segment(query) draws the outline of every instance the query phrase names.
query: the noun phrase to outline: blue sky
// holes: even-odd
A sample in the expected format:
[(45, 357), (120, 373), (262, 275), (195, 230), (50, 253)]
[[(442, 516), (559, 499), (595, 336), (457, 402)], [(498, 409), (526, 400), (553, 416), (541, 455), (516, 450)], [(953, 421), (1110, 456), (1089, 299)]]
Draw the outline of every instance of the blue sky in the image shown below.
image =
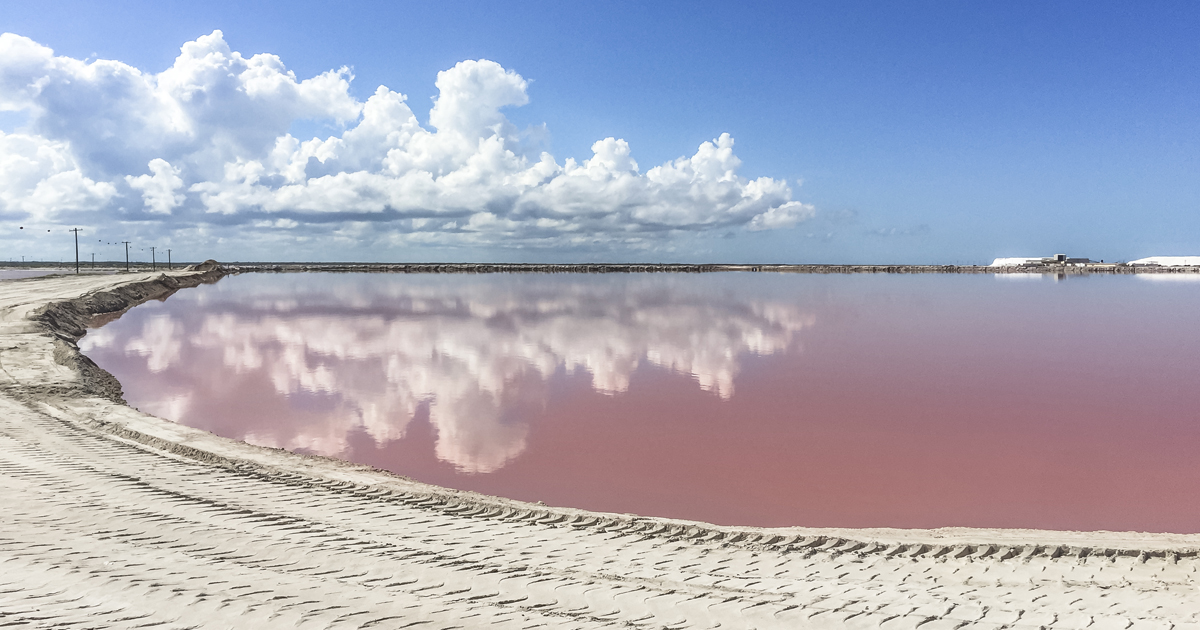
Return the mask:
[[(0, 177), (0, 246), (11, 256), (70, 256), (68, 226), (89, 228), (98, 243), (128, 239), (220, 259), (401, 260), (581, 260), (978, 263), (997, 257), (1065, 252), (1109, 260), (1200, 252), (1200, 6), (1194, 3), (1009, 2), (850, 3), (332, 3), (21, 3), (0, 1), (0, 30), (25, 38), (0, 53), (0, 123), (11, 160), (22, 160), (24, 179)], [(92, 59), (113, 60), (151, 77), (171, 68), (184, 44), (206, 37), (205, 50), (275, 55), (298, 82), (347, 66), (344, 84), (270, 94), (272, 100), (219, 102), (166, 131), (150, 111), (141, 129), (135, 101), (87, 110), (128, 86), (96, 79), (91, 92), (76, 92)], [(387, 144), (355, 145), (342, 134), (365, 121), (364, 108), (380, 84), (403, 95), (413, 118), (427, 133), (387, 162)], [(268, 136), (289, 134), (301, 143), (314, 137), (339, 141), (281, 155)], [(430, 124), (440, 71), (448, 89), (467, 90), (459, 101), (443, 98), (442, 128)], [(487, 140), (523, 163), (449, 142)], [(36, 45), (80, 63), (70, 67), (30, 52)], [(60, 90), (18, 91), (43, 75)], [(266, 133), (253, 147), (238, 138)], [(165, 95), (167, 78), (148, 83)], [(481, 113), (469, 108), (485, 102), (496, 106)], [(494, 65), (457, 66), (481, 58)], [(216, 100), (219, 85), (201, 86)]]

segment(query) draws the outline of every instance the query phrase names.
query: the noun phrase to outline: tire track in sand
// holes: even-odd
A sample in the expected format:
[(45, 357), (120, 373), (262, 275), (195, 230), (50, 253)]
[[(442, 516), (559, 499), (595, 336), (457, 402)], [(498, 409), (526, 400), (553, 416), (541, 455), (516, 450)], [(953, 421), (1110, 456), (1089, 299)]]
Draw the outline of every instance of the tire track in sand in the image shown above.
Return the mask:
[[(112, 392), (72, 354), (71, 309), (84, 314), (95, 305), (120, 307), (175, 289), (146, 273), (138, 287), (121, 278), (60, 278), (0, 287), (0, 358), (6, 367), (0, 398), (0, 625), (16, 627), (307, 628), (582, 628), (623, 626), (645, 628), (1155, 628), (1200, 629), (1196, 537), (967, 530), (924, 532), (736, 528), (545, 507), (435, 488), (352, 465), (237, 444), (137, 413), (108, 399)], [(88, 294), (55, 314), (57, 337), (28, 317), (49, 302), (70, 300)]]

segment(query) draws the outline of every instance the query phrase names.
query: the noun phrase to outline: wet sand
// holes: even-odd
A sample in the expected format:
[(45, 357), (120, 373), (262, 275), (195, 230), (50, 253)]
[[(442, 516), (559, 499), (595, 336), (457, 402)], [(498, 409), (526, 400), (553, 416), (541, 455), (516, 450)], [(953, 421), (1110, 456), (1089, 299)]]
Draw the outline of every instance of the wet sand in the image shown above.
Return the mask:
[(0, 622), (19, 627), (55, 627), (75, 623), (103, 627), (405, 627), (600, 627), (961, 628), (1200, 628), (1200, 535), (959, 529), (924, 530), (735, 528), (550, 507), (437, 488), (358, 465), (251, 446), (145, 415), (121, 403), (118, 383), (79, 354), (74, 344), (90, 319), (218, 277), (221, 272), (39, 278), (0, 283), (0, 499), (6, 508), (0, 528)]

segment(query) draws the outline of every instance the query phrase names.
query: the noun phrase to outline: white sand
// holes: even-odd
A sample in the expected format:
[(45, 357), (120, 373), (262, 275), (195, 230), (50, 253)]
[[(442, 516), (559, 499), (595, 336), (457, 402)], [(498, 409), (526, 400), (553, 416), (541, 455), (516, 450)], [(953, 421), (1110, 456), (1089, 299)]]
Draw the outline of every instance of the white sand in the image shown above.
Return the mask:
[(66, 340), (29, 317), (47, 304), (91, 295), (83, 310), (102, 310), (158, 296), (168, 289), (151, 274), (22, 279), (0, 283), (0, 613), (0, 626), (125, 628), (402, 627), (421, 622), (420, 628), (530, 627), (917, 628), (1200, 628), (1200, 589), (1196, 583), (1200, 535), (1012, 530), (841, 530), (736, 528), (544, 507), (427, 486), (361, 466), (250, 446), (139, 413), (100, 395), (114, 386), (72, 348), (83, 312), (59, 307), (51, 313)]

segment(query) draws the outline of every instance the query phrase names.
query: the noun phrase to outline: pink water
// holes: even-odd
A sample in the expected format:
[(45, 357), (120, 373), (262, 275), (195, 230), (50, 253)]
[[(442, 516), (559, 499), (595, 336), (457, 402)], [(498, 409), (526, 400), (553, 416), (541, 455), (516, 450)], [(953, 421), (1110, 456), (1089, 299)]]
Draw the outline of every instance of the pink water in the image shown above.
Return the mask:
[(735, 524), (771, 526), (922, 527), (963, 526), (1200, 533), (1200, 282), (1121, 277), (1016, 280), (987, 276), (836, 276), (755, 274), (655, 275), (295, 275), (239, 275), (138, 307), (83, 338), (84, 352), (121, 379), (130, 405), (172, 420), (249, 442), (365, 463), (435, 484), (556, 505)]

